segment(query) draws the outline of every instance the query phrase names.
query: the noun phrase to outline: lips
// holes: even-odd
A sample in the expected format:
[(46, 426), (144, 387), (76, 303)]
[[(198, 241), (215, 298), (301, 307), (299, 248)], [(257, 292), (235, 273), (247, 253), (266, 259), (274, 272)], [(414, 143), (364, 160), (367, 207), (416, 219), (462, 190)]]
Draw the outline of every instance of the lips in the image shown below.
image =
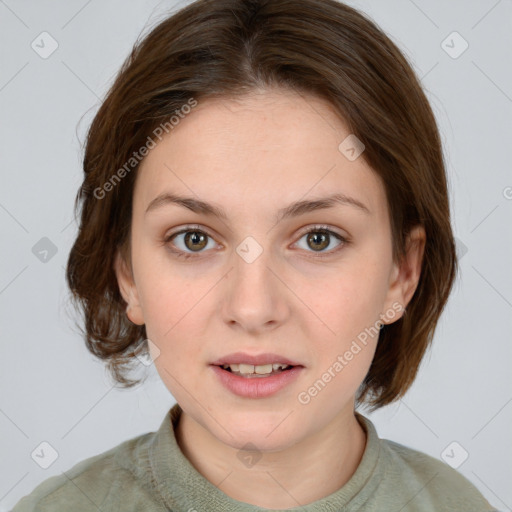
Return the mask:
[(277, 394), (282, 390), (293, 385), (293, 384), (306, 369), (301, 365), (292, 366), (285, 370), (265, 375), (250, 374), (238, 375), (228, 370), (224, 370), (221, 366), (214, 365), (210, 365), (213, 374), (221, 385), (232, 394), (243, 398), (252, 399), (263, 399)]
[(265, 353), (256, 355), (252, 355), (241, 352), (238, 352), (229, 354), (218, 359), (211, 364), (215, 366), (220, 366), (234, 364), (244, 364), (258, 366), (272, 364), (283, 364), (291, 366), (303, 366), (298, 362), (278, 354), (272, 353)]

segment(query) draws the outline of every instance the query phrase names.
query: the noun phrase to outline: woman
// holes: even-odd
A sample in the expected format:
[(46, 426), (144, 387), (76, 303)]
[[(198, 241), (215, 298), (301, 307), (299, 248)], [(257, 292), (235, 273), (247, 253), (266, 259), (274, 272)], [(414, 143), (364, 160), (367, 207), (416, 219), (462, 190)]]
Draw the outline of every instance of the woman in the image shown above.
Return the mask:
[(402, 397), (412, 383), (450, 293), (457, 269), (442, 149), (434, 116), (415, 74), (401, 52), (379, 28), (356, 10), (334, 0), (198, 0), (160, 23), (132, 51), (90, 127), (84, 161), (84, 179), (75, 204), (81, 207), (80, 231), (69, 257), (66, 279), (84, 316), (88, 349), (107, 362), (115, 380), (127, 388), (138, 382), (127, 379), (127, 369), (147, 353), (176, 402), (156, 432), (139, 436), (78, 464), (61, 476), (50, 478), (17, 504), (14, 511), (45, 510), (246, 511), (250, 510), (473, 511), (495, 510), (468, 480), (444, 463), (405, 446), (379, 438), (372, 422), (355, 410), (359, 404), (378, 409)]

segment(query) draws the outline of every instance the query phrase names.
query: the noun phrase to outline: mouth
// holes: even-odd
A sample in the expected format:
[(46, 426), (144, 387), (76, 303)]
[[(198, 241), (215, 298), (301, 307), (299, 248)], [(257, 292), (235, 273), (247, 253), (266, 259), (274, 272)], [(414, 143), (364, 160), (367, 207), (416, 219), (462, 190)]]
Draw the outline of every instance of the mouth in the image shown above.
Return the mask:
[(281, 355), (269, 353), (254, 355), (238, 352), (226, 356), (212, 363), (212, 365), (217, 367), (224, 371), (243, 378), (263, 378), (272, 376), (287, 372), (296, 368), (304, 366)]
[(215, 365), (224, 370), (238, 376), (246, 378), (263, 378), (282, 373), (290, 370), (296, 366), (280, 363), (270, 363), (263, 365), (241, 364), (233, 364)]
[(231, 393), (240, 397), (252, 399), (262, 399), (272, 396), (289, 387), (303, 374), (304, 366), (298, 363), (274, 354), (265, 354), (254, 356), (238, 353), (216, 361), (210, 365), (219, 383)]

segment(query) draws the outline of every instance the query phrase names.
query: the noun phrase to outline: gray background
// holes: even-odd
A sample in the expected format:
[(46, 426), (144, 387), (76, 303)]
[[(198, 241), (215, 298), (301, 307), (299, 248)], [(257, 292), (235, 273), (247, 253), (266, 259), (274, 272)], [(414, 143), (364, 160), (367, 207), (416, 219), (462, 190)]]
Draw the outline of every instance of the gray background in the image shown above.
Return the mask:
[[(74, 197), (81, 180), (81, 140), (108, 87), (138, 35), (174, 9), (177, 2), (103, 0), (33, 1), (0, 0), (0, 174), (0, 224), (2, 232), (0, 279), (1, 356), (0, 441), (0, 511), (5, 511), (46, 478), (59, 474), (81, 460), (107, 450), (132, 437), (158, 428), (168, 408), (175, 402), (152, 366), (146, 384), (126, 392), (113, 387), (100, 361), (88, 353), (75, 327), (64, 279), (64, 266), (77, 230), (72, 213)], [(499, 510), (512, 510), (512, 445), (510, 435), (512, 416), (511, 338), (512, 324), (511, 236), (512, 184), (509, 155), (512, 130), (512, 79), (510, 53), (512, 46), (512, 2), (508, 0), (437, 1), (414, 0), (348, 2), (368, 14), (388, 33), (412, 62), (432, 103), (442, 133), (448, 166), (454, 230), (458, 240), (462, 272), (437, 330), (434, 346), (425, 359), (413, 388), (402, 401), (371, 415), (381, 437), (397, 441), (441, 459), (445, 453)], [(57, 451), (59, 457), (45, 470), (30, 456), (45, 441)], [(58, 49), (45, 60), (31, 48), (32, 41), (51, 50), (49, 36), (38, 36), (46, 30), (58, 44)], [(470, 46), (461, 55), (464, 41), (450, 34), (456, 30)], [(58, 252), (41, 253), (48, 244), (47, 237)], [(470, 455), (462, 464), (464, 449)]]

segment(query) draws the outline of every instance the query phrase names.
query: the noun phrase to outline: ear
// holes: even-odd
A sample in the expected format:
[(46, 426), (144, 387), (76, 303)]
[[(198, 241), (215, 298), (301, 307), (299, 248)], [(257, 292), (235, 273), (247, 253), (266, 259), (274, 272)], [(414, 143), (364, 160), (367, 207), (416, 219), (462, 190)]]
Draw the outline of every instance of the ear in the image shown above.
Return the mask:
[(390, 278), (388, 293), (385, 302), (385, 311), (391, 310), (396, 311), (396, 303), (400, 304), (402, 314), (398, 317), (393, 315), (393, 321), (386, 321), (384, 312), (382, 315), (383, 323), (388, 324), (392, 323), (400, 318), (415, 292), (420, 278), (423, 258), (426, 241), (426, 234), (423, 226), (418, 225), (411, 230), (407, 238), (406, 247), (406, 253), (400, 263), (395, 263)]
[(138, 294), (131, 270), (127, 269), (127, 263), (121, 255), (119, 251), (117, 251), (114, 263), (114, 269), (121, 294), (123, 298), (127, 303), (126, 313), (131, 322), (138, 325), (144, 325), (144, 320), (143, 313)]

